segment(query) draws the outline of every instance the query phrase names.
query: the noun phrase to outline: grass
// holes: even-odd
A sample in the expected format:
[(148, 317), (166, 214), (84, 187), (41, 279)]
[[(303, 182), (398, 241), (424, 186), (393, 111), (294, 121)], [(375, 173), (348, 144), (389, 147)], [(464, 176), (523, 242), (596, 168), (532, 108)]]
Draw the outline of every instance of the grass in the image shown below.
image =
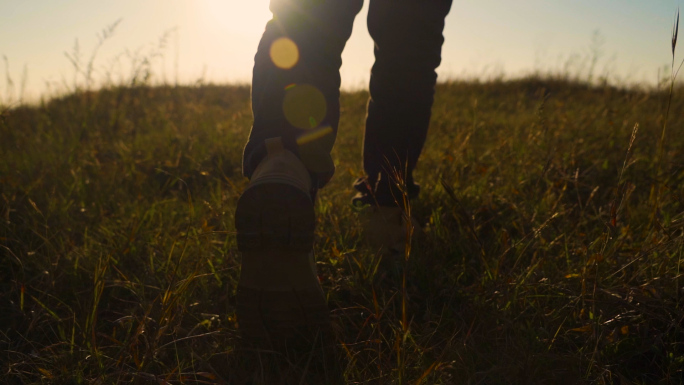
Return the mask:
[[(376, 254), (360, 242), (360, 224), (350, 202), (352, 181), (362, 173), (360, 157), (366, 92), (342, 94), (342, 121), (333, 155), (339, 171), (317, 200), (316, 260), (335, 326), (335, 368), (347, 383), (418, 384), (506, 384), (515, 383), (680, 384), (684, 376), (684, 188), (684, 124), (682, 90), (674, 86), (673, 93), (591, 85), (560, 79), (534, 77), (514, 81), (452, 82), (438, 85), (429, 137), (416, 176), (423, 190), (409, 210), (421, 227), (415, 229), (404, 278), (383, 278)], [(300, 362), (247, 351), (239, 344), (234, 301), (240, 263), (234, 236), (233, 213), (236, 201), (247, 181), (241, 176), (241, 152), (251, 124), (248, 86), (151, 87), (142, 85), (72, 93), (37, 105), (5, 109), (0, 120), (0, 349), (3, 383), (232, 383), (320, 382), (305, 358)]]

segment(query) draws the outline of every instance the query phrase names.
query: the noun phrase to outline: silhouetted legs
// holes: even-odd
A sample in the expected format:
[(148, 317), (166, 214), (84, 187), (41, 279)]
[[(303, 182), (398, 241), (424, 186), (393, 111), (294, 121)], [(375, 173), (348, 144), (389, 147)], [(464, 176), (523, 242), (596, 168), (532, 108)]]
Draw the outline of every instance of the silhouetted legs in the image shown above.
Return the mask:
[[(399, 192), (391, 180), (393, 170), (400, 171), (411, 199), (419, 193), (419, 186), (414, 183), (412, 174), (425, 141), (431, 114), (436, 76), (435, 69), (440, 65), (443, 36), (444, 20), (451, 6), (451, 0), (372, 0), (369, 6), (368, 29), (375, 43), (375, 62), (372, 69), (369, 89), (370, 95), (364, 140), (363, 161), (366, 177), (355, 182), (355, 188), (367, 197), (373, 189), (379, 205), (394, 206), (395, 198), (401, 200)], [(366, 198), (361, 200), (372, 204), (372, 199)]]
[[(332, 176), (334, 168), (330, 154), (336, 135), (339, 119), (339, 98), (341, 53), (351, 33), (354, 18), (361, 8), (363, 0), (272, 0), (270, 8), (275, 17), (267, 25), (257, 51), (253, 75), (252, 98), (254, 124), (244, 152), (243, 173), (249, 178), (265, 154), (264, 139), (281, 136), (285, 147), (299, 156), (310, 171), (318, 188), (322, 187)], [(411, 175), (426, 139), (436, 79), (435, 71), (441, 60), (444, 20), (451, 6), (451, 0), (370, 0), (368, 20), (369, 31), (375, 43), (375, 63), (372, 69), (363, 156), (366, 176), (355, 183), (362, 202), (394, 205), (397, 190), (389, 180), (393, 170), (399, 171), (405, 180), (410, 197), (415, 197), (419, 190)], [(287, 69), (272, 58), (273, 42), (285, 36), (297, 46), (299, 57), (297, 63)]]
[[(352, 30), (353, 20), (362, 7), (363, 0), (271, 0), (270, 8), (275, 16), (268, 23), (256, 52), (252, 88), (252, 106), (254, 117), (254, 124), (244, 151), (243, 174), (249, 178), (265, 155), (264, 140), (271, 137), (282, 137), (285, 148), (298, 155), (309, 169), (316, 180), (316, 184), (321, 187), (331, 178), (335, 168), (329, 154), (334, 143), (339, 120), (339, 99), (341, 54)], [(297, 47), (299, 59), (291, 68), (280, 68), (274, 62), (271, 54), (272, 44), (281, 37), (288, 37)], [(321, 136), (307, 141), (305, 136), (315, 131)], [(319, 121), (313, 121), (321, 115), (325, 116)], [(312, 121), (306, 120), (308, 114)]]

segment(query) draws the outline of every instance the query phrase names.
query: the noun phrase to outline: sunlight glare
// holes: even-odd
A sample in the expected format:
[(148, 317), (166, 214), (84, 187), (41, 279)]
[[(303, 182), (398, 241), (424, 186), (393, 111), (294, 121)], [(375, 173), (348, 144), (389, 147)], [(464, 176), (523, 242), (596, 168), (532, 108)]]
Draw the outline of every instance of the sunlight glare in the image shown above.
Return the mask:
[(333, 131), (332, 127), (328, 125), (312, 131), (300, 136), (296, 140), (297, 144), (301, 146), (314, 141), (332, 133)]
[(306, 84), (297, 84), (293, 86), (291, 85), (286, 87), (286, 92), (283, 103), (283, 112), (288, 122), (295, 127), (305, 129), (312, 129), (317, 128), (326, 116), (327, 110), (326, 100), (322, 92), (312, 85)]
[(270, 55), (271, 59), (276, 66), (282, 69), (289, 69), (295, 66), (299, 59), (299, 51), (297, 45), (290, 39), (286, 37), (277, 38), (271, 45), (270, 50)]
[(267, 21), (272, 17), (269, 7), (269, 0), (201, 0), (196, 3), (202, 15), (201, 19), (206, 23), (210, 24), (218, 29), (229, 30), (244, 36), (258, 36), (262, 34)]

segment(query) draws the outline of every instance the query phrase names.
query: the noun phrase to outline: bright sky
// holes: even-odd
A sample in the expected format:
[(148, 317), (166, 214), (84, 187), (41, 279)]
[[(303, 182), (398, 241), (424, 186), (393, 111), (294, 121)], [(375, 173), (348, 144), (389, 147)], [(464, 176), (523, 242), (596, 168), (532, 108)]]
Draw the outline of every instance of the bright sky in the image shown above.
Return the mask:
[[(98, 44), (98, 34), (118, 20), (122, 20), (95, 55), (93, 78), (102, 81), (109, 73), (113, 80), (130, 79), (131, 63), (155, 52), (160, 53), (151, 61), (153, 80), (173, 82), (177, 75), (180, 82), (250, 82), (253, 57), (263, 28), (270, 15), (267, 0), (0, 0), (0, 55), (6, 56), (14, 86), (9, 85), (6, 76), (0, 76), (0, 101), (17, 100), (26, 68), (24, 99), (32, 99), (50, 92), (62, 92), (74, 83), (75, 71), (65, 53), (73, 54), (76, 40), (84, 67)], [(598, 31), (597, 45), (602, 56), (594, 72), (598, 75), (606, 72), (623, 82), (645, 82), (655, 84), (659, 69), (669, 65), (671, 58), (670, 38), (675, 11), (683, 0), (455, 0), (446, 23), (442, 65), (438, 71), (441, 79), (468, 77), (516, 76), (537, 70), (578, 72), (587, 63), (594, 32)], [(365, 87), (373, 61), (372, 42), (368, 35), (365, 21), (368, 0), (356, 20), (353, 34), (343, 54), (342, 80), (345, 88)], [(684, 54), (684, 39), (680, 39), (679, 61)], [(165, 36), (166, 44), (159, 48), (160, 40)]]

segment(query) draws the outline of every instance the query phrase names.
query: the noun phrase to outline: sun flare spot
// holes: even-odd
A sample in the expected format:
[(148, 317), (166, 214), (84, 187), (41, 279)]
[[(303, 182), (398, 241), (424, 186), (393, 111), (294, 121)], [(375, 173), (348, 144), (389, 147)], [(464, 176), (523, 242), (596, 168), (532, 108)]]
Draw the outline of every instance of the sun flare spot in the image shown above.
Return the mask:
[(325, 118), (327, 113), (327, 106), (325, 97), (322, 92), (312, 85), (308, 84), (295, 84), (297, 85), (287, 87), (283, 103), (283, 111), (287, 120), (292, 126), (303, 129), (314, 129), (318, 127)]
[(290, 39), (286, 37), (277, 38), (271, 45), (270, 50), (270, 55), (271, 59), (276, 66), (282, 69), (290, 69), (296, 65), (299, 60), (299, 51), (297, 45)]
[(300, 136), (296, 140), (297, 144), (301, 146), (314, 141), (318, 139), (322, 138), (334, 132), (331, 126), (324, 126), (319, 128), (312, 131), (306, 133)]

